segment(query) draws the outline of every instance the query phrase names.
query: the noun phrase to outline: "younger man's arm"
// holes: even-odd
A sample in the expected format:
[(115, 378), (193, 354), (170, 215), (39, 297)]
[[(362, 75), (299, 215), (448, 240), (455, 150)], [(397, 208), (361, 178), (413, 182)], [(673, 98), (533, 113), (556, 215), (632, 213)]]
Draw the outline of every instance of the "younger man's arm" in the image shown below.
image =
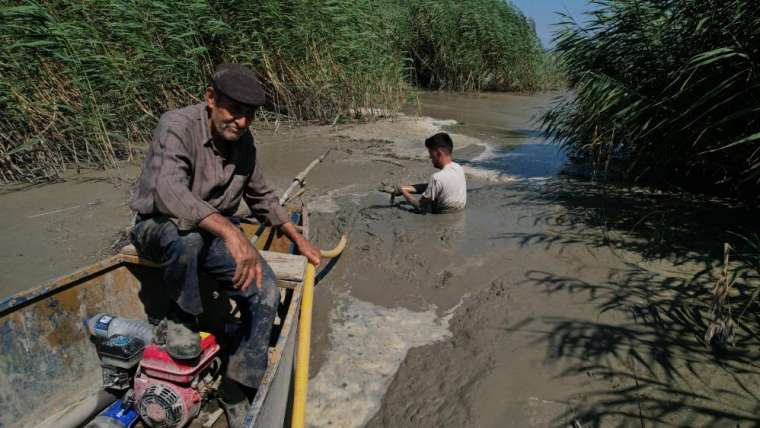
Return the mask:
[(418, 211), (423, 212), (427, 212), (433, 201), (424, 195), (418, 199), (413, 195), (414, 187), (410, 186), (401, 186), (399, 189), (403, 197)]
[(419, 183), (421, 184), (404, 185), (398, 186), (399, 192), (403, 189), (405, 189), (411, 194), (421, 194), (425, 192), (428, 186), (428, 183)]

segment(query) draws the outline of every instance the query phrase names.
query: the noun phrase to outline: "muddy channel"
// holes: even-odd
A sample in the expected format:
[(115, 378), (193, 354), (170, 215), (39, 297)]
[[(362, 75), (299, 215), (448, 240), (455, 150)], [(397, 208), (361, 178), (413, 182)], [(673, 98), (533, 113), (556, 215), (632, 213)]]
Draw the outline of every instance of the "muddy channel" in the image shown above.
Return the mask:
[[(557, 147), (544, 141), (533, 120), (556, 94), (537, 95), (487, 94), (478, 95), (422, 94), (397, 117), (367, 124), (315, 127), (261, 126), (257, 133), (265, 174), (273, 186), (284, 190), (293, 175), (328, 148), (331, 154), (310, 174), (304, 201), (313, 214), (315, 242), (328, 248), (347, 232), (349, 249), (320, 276), (316, 297), (308, 420), (313, 427), (455, 427), (760, 426), (758, 353), (753, 346), (740, 344), (719, 354), (702, 344), (709, 293), (720, 267), (723, 240), (750, 227), (757, 213), (738, 208), (725, 201), (615, 185), (600, 185), (576, 171)], [(116, 170), (73, 175), (61, 183), (3, 192), (0, 196), (4, 214), (0, 229), (0, 292), (4, 297), (107, 255), (119, 234), (129, 223), (128, 190), (138, 171), (136, 162)], [(433, 171), (421, 142), (440, 129), (452, 133), (456, 156), (468, 175), (468, 206), (464, 212), (439, 216), (414, 214), (401, 206), (391, 206), (387, 196), (375, 190), (380, 183), (423, 182)]]

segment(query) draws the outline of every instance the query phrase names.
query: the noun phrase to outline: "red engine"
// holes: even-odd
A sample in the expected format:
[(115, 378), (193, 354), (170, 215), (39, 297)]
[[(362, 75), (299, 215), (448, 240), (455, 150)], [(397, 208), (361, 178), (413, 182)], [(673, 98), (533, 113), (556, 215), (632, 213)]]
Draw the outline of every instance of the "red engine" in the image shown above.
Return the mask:
[(154, 428), (166, 428), (183, 427), (200, 412), (202, 403), (208, 392), (216, 387), (218, 382), (221, 362), (217, 355), (220, 348), (214, 336), (207, 333), (201, 333), (201, 342), (202, 354), (198, 359), (188, 362), (174, 360), (158, 345), (152, 343), (146, 347), (134, 380), (135, 403), (138, 411), (146, 424)]

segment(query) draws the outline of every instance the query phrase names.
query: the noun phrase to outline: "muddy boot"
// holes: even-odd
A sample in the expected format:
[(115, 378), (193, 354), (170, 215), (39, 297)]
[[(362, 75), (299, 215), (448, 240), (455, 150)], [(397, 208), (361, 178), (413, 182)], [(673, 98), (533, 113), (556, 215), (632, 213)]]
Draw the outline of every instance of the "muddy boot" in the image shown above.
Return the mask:
[(244, 427), (245, 418), (250, 408), (250, 404), (254, 397), (256, 390), (244, 386), (236, 382), (225, 377), (222, 382), (219, 388), (219, 401), (220, 405), (224, 411), (227, 418), (229, 428), (239, 428)]
[(200, 337), (196, 317), (177, 309), (169, 313), (159, 326), (159, 342), (172, 358), (179, 360), (187, 360), (199, 357), (201, 353)]

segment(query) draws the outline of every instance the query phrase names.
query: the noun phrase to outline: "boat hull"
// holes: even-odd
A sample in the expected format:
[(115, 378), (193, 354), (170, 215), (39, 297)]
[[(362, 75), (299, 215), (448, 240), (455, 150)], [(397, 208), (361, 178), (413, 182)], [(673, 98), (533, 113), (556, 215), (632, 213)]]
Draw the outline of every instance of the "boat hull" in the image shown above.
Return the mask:
[[(99, 313), (107, 313), (131, 319), (162, 318), (169, 304), (162, 291), (159, 269), (154, 264), (127, 254), (118, 254), (28, 292), (0, 301), (0, 342), (2, 349), (0, 356), (0, 427), (61, 426), (83, 409), (82, 405), (102, 393), (100, 363), (83, 321)], [(277, 282), (281, 287), (283, 310), (273, 330), (277, 340), (270, 350), (270, 363), (247, 419), (249, 427), (280, 427), (285, 425), (289, 407), (297, 329), (297, 317), (300, 306), (302, 281), (291, 279)], [(275, 230), (244, 223), (245, 234), (257, 236), (257, 247), (271, 252), (290, 253), (293, 249), (289, 241)], [(202, 278), (205, 308), (213, 307), (215, 312), (229, 310), (229, 299), (222, 299), (214, 292), (216, 285), (211, 278)], [(307, 216), (299, 211), (294, 217), (308, 234)], [(209, 319), (220, 319), (214, 314)]]

